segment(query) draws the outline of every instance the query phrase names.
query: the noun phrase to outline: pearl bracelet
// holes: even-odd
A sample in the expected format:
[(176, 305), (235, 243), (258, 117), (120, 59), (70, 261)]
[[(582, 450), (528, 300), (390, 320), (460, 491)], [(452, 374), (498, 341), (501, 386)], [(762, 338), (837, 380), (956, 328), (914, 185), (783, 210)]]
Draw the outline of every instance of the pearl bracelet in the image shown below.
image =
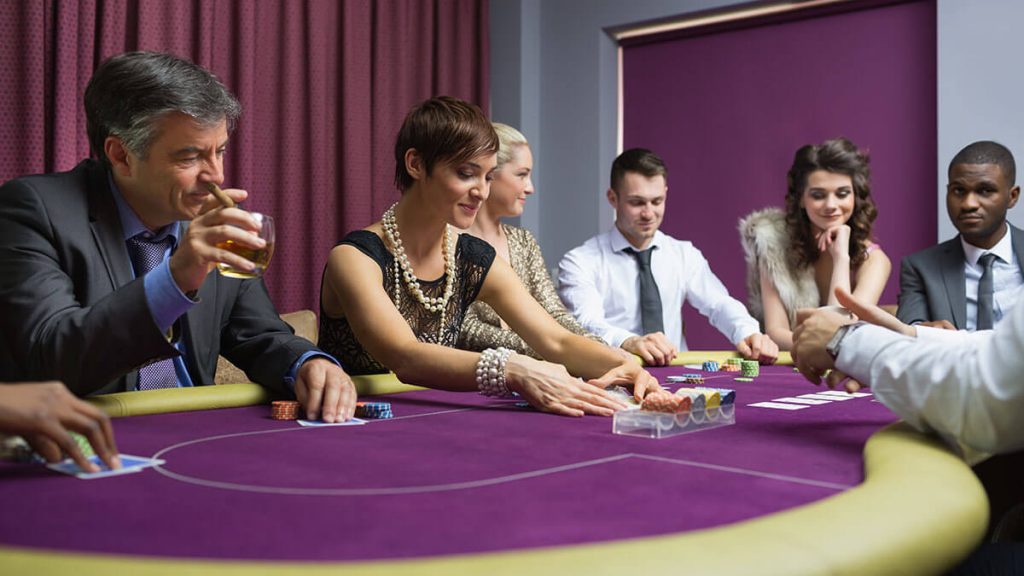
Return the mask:
[(496, 349), (491, 348), (484, 350), (480, 355), (476, 368), (476, 380), (480, 393), (485, 396), (503, 398), (513, 397), (513, 393), (506, 383), (506, 366), (508, 358), (515, 352), (502, 346)]

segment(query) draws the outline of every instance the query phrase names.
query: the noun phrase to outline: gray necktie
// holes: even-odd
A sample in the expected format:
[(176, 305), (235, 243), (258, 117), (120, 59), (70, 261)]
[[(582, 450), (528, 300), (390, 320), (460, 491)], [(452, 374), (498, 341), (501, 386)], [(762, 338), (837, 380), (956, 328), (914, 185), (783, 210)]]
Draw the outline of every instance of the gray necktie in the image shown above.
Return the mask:
[(993, 328), (994, 318), (994, 306), (993, 299), (994, 295), (993, 278), (993, 264), (997, 257), (994, 253), (986, 253), (979, 258), (978, 262), (983, 268), (983, 272), (979, 282), (977, 301), (977, 315), (976, 330), (988, 330)]
[(654, 247), (643, 251), (637, 251), (628, 247), (624, 251), (633, 255), (637, 262), (639, 271), (641, 320), (644, 334), (664, 331), (662, 308), (660, 293), (651, 269), (651, 257)]
[[(137, 277), (141, 277), (161, 263), (171, 238), (167, 236), (162, 241), (155, 241), (147, 237), (148, 233), (142, 233), (128, 239), (127, 243), (135, 272)], [(173, 361), (169, 358), (151, 363), (139, 369), (139, 390), (146, 390), (178, 387), (178, 381)]]

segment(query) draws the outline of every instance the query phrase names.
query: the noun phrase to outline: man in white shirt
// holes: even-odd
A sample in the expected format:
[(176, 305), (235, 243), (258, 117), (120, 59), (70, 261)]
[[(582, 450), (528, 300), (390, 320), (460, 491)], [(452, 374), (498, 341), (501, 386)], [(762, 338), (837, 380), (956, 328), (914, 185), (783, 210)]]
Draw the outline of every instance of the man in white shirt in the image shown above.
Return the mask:
[(1015, 185), (1015, 163), (1011, 152), (999, 143), (981, 140), (966, 147), (951, 160), (948, 172), (947, 211), (954, 225), (960, 233), (957, 237), (904, 258), (901, 269), (898, 318), (905, 323), (970, 330), (989, 329), (997, 326), (1024, 294), (1024, 232), (1006, 222), (1007, 211), (1015, 205), (1019, 196), (1019, 187)]
[(777, 358), (779, 347), (760, 331), (759, 325), (740, 302), (729, 296), (725, 287), (713, 273), (701, 252), (689, 242), (669, 237), (658, 230), (663, 218), (667, 193), (667, 171), (662, 160), (650, 150), (637, 148), (624, 151), (613, 163), (607, 198), (616, 211), (615, 226), (609, 231), (593, 238), (566, 254), (559, 265), (559, 294), (566, 305), (583, 326), (612, 345), (638, 355), (649, 365), (667, 365), (679, 350), (687, 350), (682, 328), (682, 304), (687, 300), (733, 343), (744, 357), (771, 363)]
[(923, 431), (935, 432), (955, 447), (990, 453), (1004, 453), (1024, 448), (1024, 382), (1024, 306), (1016, 306), (997, 329), (973, 332), (944, 330), (920, 325), (907, 325), (878, 308), (856, 300), (845, 291), (836, 290), (840, 303), (866, 322), (857, 322), (833, 310), (823, 309), (803, 314), (794, 332), (794, 356), (798, 369), (812, 382), (819, 382), (825, 371), (835, 368), (826, 381), (832, 387), (847, 376), (872, 387), (875, 397), (911, 425)]

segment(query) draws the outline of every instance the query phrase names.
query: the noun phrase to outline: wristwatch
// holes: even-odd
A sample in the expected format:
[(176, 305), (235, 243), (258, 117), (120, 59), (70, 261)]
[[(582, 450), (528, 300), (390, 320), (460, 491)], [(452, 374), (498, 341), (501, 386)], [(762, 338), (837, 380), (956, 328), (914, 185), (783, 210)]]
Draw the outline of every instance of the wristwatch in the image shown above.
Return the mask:
[(826, 345), (826, 351), (834, 361), (838, 357), (843, 339), (856, 329), (864, 324), (859, 322), (857, 323), (847, 324), (839, 327), (833, 335)]

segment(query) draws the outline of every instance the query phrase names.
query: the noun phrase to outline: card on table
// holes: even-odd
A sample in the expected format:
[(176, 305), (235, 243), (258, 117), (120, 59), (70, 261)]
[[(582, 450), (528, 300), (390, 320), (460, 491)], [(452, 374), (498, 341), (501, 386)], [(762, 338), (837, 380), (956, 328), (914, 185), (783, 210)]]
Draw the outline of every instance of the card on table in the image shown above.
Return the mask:
[(352, 418), (346, 421), (333, 423), (329, 423), (319, 420), (314, 421), (301, 419), (297, 421), (300, 426), (309, 427), (319, 427), (342, 426), (362, 425), (367, 423), (367, 421), (359, 418)]
[(87, 459), (101, 468), (100, 472), (85, 472), (72, 459), (67, 459), (61, 462), (46, 465), (52, 470), (74, 476), (81, 479), (95, 479), (134, 473), (139, 472), (146, 468), (164, 464), (164, 460), (120, 454), (119, 456), (123, 468), (115, 470), (109, 469), (95, 454)]

